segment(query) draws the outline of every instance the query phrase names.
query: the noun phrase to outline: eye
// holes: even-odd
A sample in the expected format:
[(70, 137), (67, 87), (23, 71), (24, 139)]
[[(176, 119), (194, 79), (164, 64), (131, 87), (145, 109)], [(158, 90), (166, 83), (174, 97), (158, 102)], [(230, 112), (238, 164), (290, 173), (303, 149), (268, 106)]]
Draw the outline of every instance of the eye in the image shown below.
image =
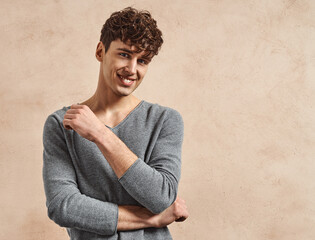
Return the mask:
[(143, 59), (139, 59), (138, 61), (140, 64), (147, 65), (149, 62)]
[(119, 53), (119, 55), (125, 58), (128, 58), (129, 56), (129, 54), (125, 53)]

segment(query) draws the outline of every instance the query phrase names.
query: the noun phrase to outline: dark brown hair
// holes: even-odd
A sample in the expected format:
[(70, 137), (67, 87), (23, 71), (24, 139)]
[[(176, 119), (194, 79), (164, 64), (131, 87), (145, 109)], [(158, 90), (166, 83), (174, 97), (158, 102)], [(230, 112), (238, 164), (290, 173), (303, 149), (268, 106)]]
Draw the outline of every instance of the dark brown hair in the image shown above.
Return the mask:
[(134, 46), (140, 51), (146, 51), (148, 56), (152, 57), (157, 54), (160, 49), (163, 42), (162, 33), (157, 27), (156, 21), (152, 18), (150, 13), (147, 11), (139, 11), (130, 7), (128, 7), (122, 10), (112, 13), (109, 19), (108, 18), (102, 28), (101, 32), (100, 41), (104, 44), (105, 48), (105, 53), (109, 49), (111, 42), (118, 39), (129, 45)]

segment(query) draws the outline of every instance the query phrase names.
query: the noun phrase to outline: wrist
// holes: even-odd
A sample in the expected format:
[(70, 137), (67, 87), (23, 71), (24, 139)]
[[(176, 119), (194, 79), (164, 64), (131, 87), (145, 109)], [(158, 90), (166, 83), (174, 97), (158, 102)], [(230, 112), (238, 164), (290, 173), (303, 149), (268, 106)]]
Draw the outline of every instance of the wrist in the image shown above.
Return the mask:
[(141, 208), (141, 219), (145, 225), (145, 227), (152, 227), (156, 228), (158, 224), (158, 221), (156, 215), (152, 213), (148, 210), (145, 208)]
[(147, 222), (150, 227), (156, 228), (160, 228), (161, 226), (159, 218), (159, 215), (153, 215), (152, 213), (152, 217), (151, 215), (147, 220)]
[(100, 129), (95, 132), (92, 142), (93, 142), (98, 145), (98, 144), (102, 144), (106, 138), (105, 137), (106, 134), (108, 129), (107, 128), (105, 125), (104, 126), (100, 128)]

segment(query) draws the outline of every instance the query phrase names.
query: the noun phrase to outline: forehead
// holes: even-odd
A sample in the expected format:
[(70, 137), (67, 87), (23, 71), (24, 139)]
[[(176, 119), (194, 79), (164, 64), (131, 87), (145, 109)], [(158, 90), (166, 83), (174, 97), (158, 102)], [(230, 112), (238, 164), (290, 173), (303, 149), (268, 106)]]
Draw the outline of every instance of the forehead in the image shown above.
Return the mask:
[(114, 49), (120, 48), (124, 48), (129, 50), (132, 51), (136, 51), (138, 50), (136, 46), (132, 45), (127, 42), (127, 43), (122, 42), (120, 39), (118, 39), (113, 41), (112, 40), (111, 45), (113, 44)]

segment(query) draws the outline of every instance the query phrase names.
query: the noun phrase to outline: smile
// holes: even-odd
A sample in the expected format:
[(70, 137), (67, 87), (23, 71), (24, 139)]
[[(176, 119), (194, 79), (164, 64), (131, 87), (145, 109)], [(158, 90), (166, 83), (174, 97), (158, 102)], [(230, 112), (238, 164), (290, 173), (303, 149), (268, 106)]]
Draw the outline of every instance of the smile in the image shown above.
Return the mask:
[(121, 80), (123, 84), (128, 86), (132, 85), (132, 84), (136, 79), (126, 77), (120, 76), (122, 75), (117, 74), (118, 76)]

